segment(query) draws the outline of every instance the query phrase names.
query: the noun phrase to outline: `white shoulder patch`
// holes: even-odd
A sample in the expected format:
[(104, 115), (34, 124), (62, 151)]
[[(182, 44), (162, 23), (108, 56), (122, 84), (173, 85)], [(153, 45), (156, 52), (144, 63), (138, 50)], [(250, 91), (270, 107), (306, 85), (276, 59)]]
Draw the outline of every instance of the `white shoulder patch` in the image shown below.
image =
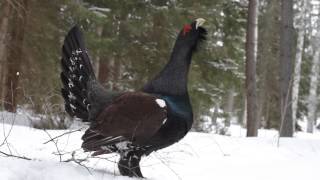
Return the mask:
[(166, 107), (166, 104), (164, 100), (160, 99), (157, 99), (155, 100), (158, 105), (162, 108)]

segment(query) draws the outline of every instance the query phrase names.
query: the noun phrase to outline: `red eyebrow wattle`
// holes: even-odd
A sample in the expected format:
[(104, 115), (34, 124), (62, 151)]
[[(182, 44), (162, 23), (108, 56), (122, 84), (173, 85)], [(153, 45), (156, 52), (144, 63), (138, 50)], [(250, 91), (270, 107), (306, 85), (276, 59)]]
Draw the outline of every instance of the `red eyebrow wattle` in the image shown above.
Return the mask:
[(184, 35), (189, 32), (192, 28), (191, 25), (187, 24), (185, 25), (184, 26), (183, 31), (183, 35)]

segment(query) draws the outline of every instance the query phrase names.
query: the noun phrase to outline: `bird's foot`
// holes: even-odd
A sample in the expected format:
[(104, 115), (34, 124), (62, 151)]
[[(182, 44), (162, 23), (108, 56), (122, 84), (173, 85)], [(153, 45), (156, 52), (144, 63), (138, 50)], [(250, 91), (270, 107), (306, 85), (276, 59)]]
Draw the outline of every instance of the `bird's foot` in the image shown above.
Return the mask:
[(140, 169), (139, 163), (141, 159), (141, 158), (135, 155), (125, 157), (123, 156), (122, 155), (118, 164), (118, 167), (121, 175), (125, 176), (134, 177), (138, 177), (143, 178), (143, 176)]

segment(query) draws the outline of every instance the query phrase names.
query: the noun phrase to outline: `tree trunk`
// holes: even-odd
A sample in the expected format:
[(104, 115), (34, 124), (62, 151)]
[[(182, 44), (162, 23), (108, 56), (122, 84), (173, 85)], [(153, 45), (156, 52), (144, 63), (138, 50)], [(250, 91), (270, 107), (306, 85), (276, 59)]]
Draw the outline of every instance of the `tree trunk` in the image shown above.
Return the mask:
[[(310, 85), (309, 92), (307, 110), (308, 108), (307, 121), (307, 132), (309, 133), (313, 133), (314, 127), (316, 121), (317, 103), (317, 88), (319, 80), (318, 78), (320, 69), (319, 65), (320, 61), (320, 33), (318, 30), (314, 37), (312, 37), (311, 42), (314, 54), (313, 55), (310, 74)], [(319, 29), (320, 25), (320, 18), (317, 18), (316, 25), (315, 29)], [(310, 9), (314, 10), (315, 9), (319, 10), (318, 8), (314, 7), (313, 8), (312, 4)], [(308, 19), (308, 23), (311, 24), (312, 22), (311, 18)], [(320, 13), (319, 11), (317, 15), (319, 17)], [(311, 30), (311, 25), (310, 28)]]
[(297, 47), (295, 60), (295, 64), (293, 80), (292, 97), (292, 112), (293, 124), (296, 124), (297, 118), (298, 99), (299, 97), (299, 87), (301, 76), (301, 64), (303, 49), (304, 44), (305, 28), (305, 22), (306, 10), (307, 2), (308, 1), (304, 0), (303, 1), (302, 9), (300, 13), (300, 23), (298, 26), (298, 30)]
[(113, 90), (118, 91), (121, 89), (121, 85), (120, 84), (122, 83), (118, 82), (121, 80), (121, 66), (120, 57), (119, 57), (115, 59), (114, 58), (114, 63), (113, 70), (114, 68), (113, 75), (113, 81), (112, 79), (113, 83)]
[(247, 30), (246, 43), (246, 87), (247, 109), (247, 136), (257, 136), (258, 132), (257, 112), (256, 91), (256, 67), (257, 47), (258, 35), (257, 31), (258, 25), (258, 0), (250, 0), (249, 3)]
[(232, 115), (233, 115), (234, 103), (234, 98), (235, 88), (233, 87), (231, 87), (228, 92), (227, 104), (226, 105), (225, 111), (227, 114), (227, 116), (225, 122), (225, 127), (230, 127), (231, 123)]
[(294, 124), (292, 118), (292, 109), (290, 104), (292, 103), (292, 95), (291, 97), (292, 89), (292, 78), (293, 56), (293, 40), (294, 36), (293, 21), (293, 0), (281, 0), (281, 18), (280, 41), (280, 89), (281, 109), (281, 114), (280, 137), (293, 137), (293, 130)]
[(308, 104), (307, 109), (308, 107), (308, 111), (307, 132), (309, 133), (313, 133), (314, 121), (315, 123), (316, 116), (317, 98), (317, 87), (318, 83), (319, 65), (319, 60), (320, 54), (319, 47), (315, 47), (317, 48), (313, 58), (311, 71), (310, 74), (310, 86), (309, 91)]
[[(100, 72), (100, 67), (101, 55), (102, 57), (100, 50), (98, 50), (97, 55), (94, 62), (93, 61), (93, 66), (96, 78), (97, 76), (98, 78), (98, 76)], [(101, 25), (97, 27), (96, 30), (97, 36), (101, 39), (103, 31), (103, 25), (102, 27)]]
[(5, 65), (6, 65), (5, 61), (6, 55), (6, 46), (7, 36), (9, 28), (9, 19), (11, 11), (11, 7), (7, 1), (4, 1), (0, 9), (1, 9), (0, 14), (0, 88), (0, 106), (2, 106), (4, 94), (5, 80), (6, 70)]
[(242, 114), (242, 118), (240, 122), (241, 122), (242, 126), (245, 127), (247, 126), (247, 100), (245, 97), (243, 104), (244, 106)]
[(214, 107), (214, 110), (212, 114), (212, 125), (216, 127), (217, 125), (217, 121), (219, 113), (218, 110), (219, 112), (219, 103), (217, 102)]
[[(111, 71), (110, 66), (110, 61), (112, 61), (110, 57), (109, 59), (100, 59), (99, 64), (99, 68), (98, 79), (100, 83), (105, 84), (106, 84), (108, 80), (110, 80)], [(110, 88), (109, 86), (108, 88)]]
[(24, 29), (26, 25), (27, 11), (27, 0), (22, 0), (19, 2), (21, 6), (15, 8), (13, 12), (12, 17), (10, 17), (10, 32), (9, 30), (10, 36), (10, 44), (8, 44), (7, 59), (7, 73), (5, 83), (5, 91), (6, 89), (4, 107), (6, 111), (12, 112), (16, 112), (17, 102), (17, 94), (18, 84), (20, 72), (20, 65), (22, 61), (23, 55), (23, 51)]

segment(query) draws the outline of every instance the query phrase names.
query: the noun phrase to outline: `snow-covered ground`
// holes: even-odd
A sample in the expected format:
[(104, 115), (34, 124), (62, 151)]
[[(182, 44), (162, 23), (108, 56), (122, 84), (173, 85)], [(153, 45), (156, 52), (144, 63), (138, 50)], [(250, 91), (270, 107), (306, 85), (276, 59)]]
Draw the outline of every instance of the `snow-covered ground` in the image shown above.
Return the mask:
[[(277, 145), (277, 131), (261, 130), (258, 138), (245, 138), (245, 130), (237, 126), (232, 126), (231, 131), (231, 136), (222, 136), (214, 134), (197, 133), (191, 132), (180, 142), (170, 147), (154, 153), (142, 159), (142, 172), (147, 179), (158, 180), (190, 179), (191, 180), (198, 179), (211, 180), (215, 179), (232, 180), (271, 180), (282, 179), (299, 180), (303, 179), (314, 180), (320, 179), (316, 173), (319, 168), (320, 162), (320, 133), (318, 132), (312, 135), (304, 133), (299, 133), (293, 138), (281, 138), (279, 148)], [(52, 138), (64, 133), (71, 131), (69, 130), (40, 130), (24, 126), (0, 123), (0, 130), (0, 151), (33, 159), (27, 160), (10, 157), (6, 157), (0, 153), (0, 180), (59, 180), (64, 179), (91, 180), (114, 179), (118, 180), (131, 179), (126, 177), (120, 176), (116, 164), (118, 157), (113, 154), (102, 156), (99, 158), (90, 158), (89, 154), (84, 152), (80, 149), (81, 143), (81, 137), (85, 129), (58, 138), (56, 144), (52, 142), (44, 143)], [(76, 161), (82, 161), (79, 163), (73, 162)], [(85, 162), (80, 160), (87, 159)], [(3, 145), (4, 139), (7, 139)]]

